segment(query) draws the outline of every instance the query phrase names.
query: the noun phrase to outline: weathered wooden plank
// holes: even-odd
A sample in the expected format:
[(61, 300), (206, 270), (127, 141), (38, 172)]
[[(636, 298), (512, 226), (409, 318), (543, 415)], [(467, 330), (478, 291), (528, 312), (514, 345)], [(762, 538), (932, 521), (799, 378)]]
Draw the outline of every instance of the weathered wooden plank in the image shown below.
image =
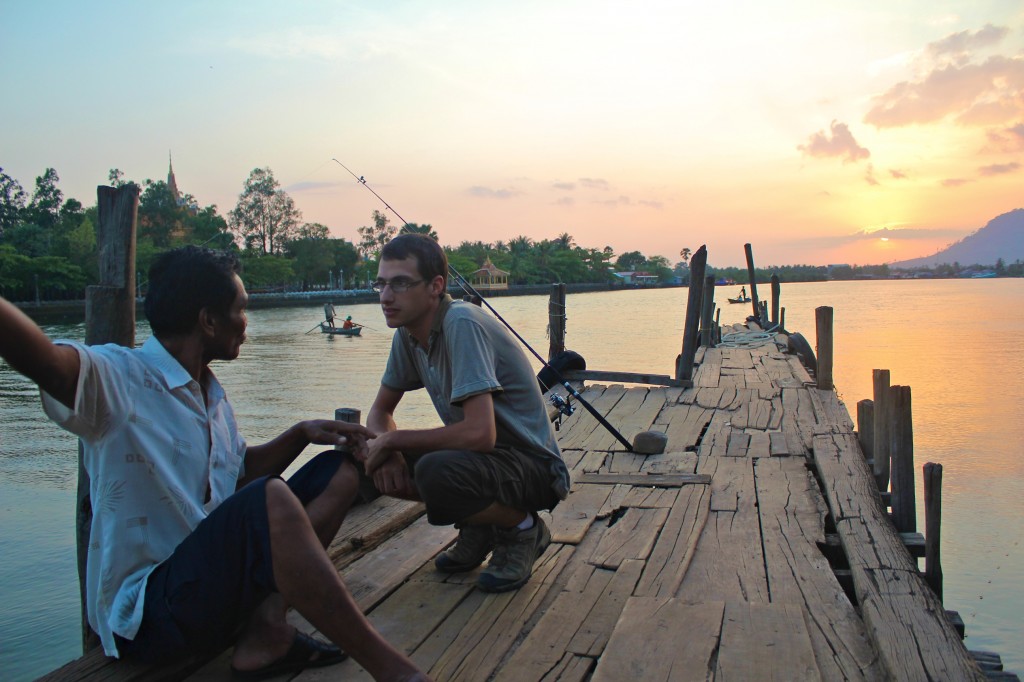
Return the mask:
[(835, 390), (822, 390), (815, 387), (808, 387), (806, 391), (811, 400), (812, 406), (818, 423), (838, 426), (845, 430), (854, 431), (854, 424), (849, 412), (846, 407), (839, 399)]
[(862, 621), (835, 577), (817, 543), (825, 541), (824, 526), (825, 503), (802, 458), (773, 458), (758, 460), (754, 467), (765, 561), (772, 601), (802, 606), (807, 615), (806, 626), (819, 671), (823, 679), (882, 680), (885, 676)]
[(730, 601), (725, 604), (719, 652), (715, 680), (817, 680), (821, 679), (804, 623), (802, 611), (799, 606), (778, 603), (766, 604)]
[(695, 449), (703, 431), (708, 427), (714, 413), (710, 409), (695, 405), (667, 405), (662, 411), (660, 419), (666, 419), (667, 426), (665, 431), (668, 438), (666, 451), (683, 451)]
[(697, 472), (711, 474), (712, 509), (697, 545), (696, 551), (676, 596), (691, 602), (709, 599), (726, 601), (736, 599), (757, 602), (769, 601), (756, 504), (756, 491), (753, 476), (753, 466), (751, 460), (731, 458), (702, 459)]
[(651, 509), (627, 508), (624, 514), (605, 534), (590, 560), (595, 565), (616, 570), (624, 561), (631, 559), (646, 559), (650, 553), (656, 539), (668, 516), (668, 510), (660, 508)]
[[(651, 404), (639, 418), (643, 423), (642, 428), (631, 427), (631, 420), (638, 418), (637, 413), (641, 411), (648, 395), (648, 388), (637, 388), (625, 389), (619, 385), (614, 388), (623, 390), (621, 397), (607, 410), (601, 412), (609, 423), (613, 424), (627, 441), (631, 441), (637, 432), (649, 429), (664, 403), (664, 392), (658, 394), (661, 400), (655, 409)], [(597, 426), (579, 443), (579, 447), (589, 450), (603, 450), (622, 449), (621, 443), (605, 428)]]
[(667, 487), (671, 488), (694, 484), (703, 485), (710, 483), (710, 477), (704, 474), (606, 474), (584, 474), (577, 477), (574, 482), (581, 485), (594, 484), (599, 485), (620, 484), (632, 486)]
[[(712, 678), (714, 673), (714, 660), (720, 637), (724, 607), (722, 602), (705, 601), (691, 606), (673, 598), (665, 599), (634, 596), (627, 601), (618, 624), (612, 634), (611, 639), (594, 672), (591, 682), (621, 682), (625, 680), (643, 680), (647, 682), (665, 682), (704, 681)], [(685, 636), (680, 639), (679, 624), (685, 624)]]
[[(558, 436), (559, 445), (563, 449), (582, 449), (582, 443), (598, 428), (604, 429), (588, 410), (582, 409), (577, 409), (573, 416), (564, 418)], [(619, 386), (589, 386), (581, 395), (601, 414), (607, 414), (622, 397), (626, 391), (620, 384)]]
[(616, 484), (604, 504), (598, 512), (598, 518), (606, 518), (610, 516), (618, 510), (624, 507), (625, 500), (628, 496), (632, 488), (630, 484)]
[(427, 523), (426, 517), (422, 517), (410, 526), (383, 543), (372, 553), (365, 556), (348, 566), (343, 573), (348, 588), (362, 609), (366, 612), (402, 584), (407, 578), (457, 537), (457, 530), (450, 526), (433, 526)]
[(667, 375), (614, 371), (592, 370), (567, 370), (562, 372), (563, 377), (569, 380), (600, 382), (617, 382), (643, 384), (682, 388), (692, 386), (692, 382), (688, 380), (679, 380)]
[(646, 459), (646, 455), (629, 452), (617, 452), (610, 453), (610, 457), (606, 460), (606, 471), (610, 474), (634, 474), (640, 471)]
[(376, 546), (381, 540), (413, 522), (425, 512), (425, 506), (421, 503), (402, 500), (385, 496), (381, 496), (371, 502), (354, 507), (348, 513), (338, 533), (327, 549), (328, 554), (337, 567), (341, 568)]
[[(626, 507), (649, 508), (661, 508), (672, 509), (678, 496), (678, 489), (672, 488), (655, 488), (635, 486), (630, 489), (622, 505)], [(922, 537), (922, 550), (923, 548), (923, 535)]]
[[(405, 584), (370, 613), (367, 617), (380, 634), (391, 644), (407, 654), (412, 654), (468, 595), (474, 588), (470, 585), (418, 582), (411, 582)], [(313, 682), (320, 679), (367, 680), (374, 679), (354, 659), (350, 658), (337, 665), (326, 669), (309, 669), (295, 678), (293, 682)], [(422, 665), (414, 654), (412, 660)]]
[(558, 504), (552, 512), (549, 527), (554, 543), (577, 544), (582, 540), (590, 526), (598, 517), (598, 512), (603, 506), (613, 490), (613, 486), (581, 485), (577, 482), (573, 485), (567, 498)]
[(675, 595), (686, 573), (696, 550), (696, 546), (708, 518), (711, 494), (708, 486), (688, 486), (679, 490), (677, 499), (648, 558), (643, 574), (634, 592), (638, 596), (653, 596), (665, 598)]
[(944, 680), (984, 680), (985, 676), (963, 644), (946, 615), (942, 605), (917, 574), (891, 569), (866, 569), (858, 567), (851, 570), (865, 624), (892, 679), (919, 681)]
[(543, 601), (555, 578), (564, 566), (572, 552), (571, 548), (562, 547), (553, 553), (550, 548), (535, 567), (533, 575), (528, 583), (514, 592), (487, 595), (459, 634), (430, 669), (431, 678), (447, 680), (485, 680), (494, 672), (521, 632)]
[[(596, 473), (605, 467), (605, 463), (610, 454), (606, 452), (594, 451), (584, 451), (583, 455), (571, 470), (571, 478), (574, 479), (583, 473)], [(568, 452), (574, 452), (563, 450), (563, 453)]]
[(657, 455), (651, 455), (647, 456), (641, 469), (642, 474), (696, 473), (697, 454), (693, 452), (668, 452)]

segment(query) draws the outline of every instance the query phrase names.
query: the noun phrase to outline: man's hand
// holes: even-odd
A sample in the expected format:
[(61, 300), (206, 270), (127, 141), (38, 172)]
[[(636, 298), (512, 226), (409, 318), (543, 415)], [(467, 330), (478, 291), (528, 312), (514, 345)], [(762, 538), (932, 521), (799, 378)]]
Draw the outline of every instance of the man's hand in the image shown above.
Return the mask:
[(367, 451), (367, 441), (376, 438), (376, 434), (364, 426), (357, 424), (334, 420), (311, 420), (300, 422), (299, 426), (305, 439), (310, 443), (325, 445), (348, 445), (359, 459), (363, 458)]
[(366, 473), (372, 477), (376, 470), (395, 455), (398, 454), (401, 460), (400, 453), (395, 449), (390, 446), (391, 435), (394, 431), (388, 431), (383, 433), (375, 434), (373, 440), (368, 443), (365, 452), (365, 457), (358, 455), (356, 456), (363, 461)]
[(383, 494), (395, 497), (418, 500), (419, 496), (412, 477), (409, 472), (404, 456), (398, 452), (391, 452), (390, 456), (370, 474), (376, 488)]

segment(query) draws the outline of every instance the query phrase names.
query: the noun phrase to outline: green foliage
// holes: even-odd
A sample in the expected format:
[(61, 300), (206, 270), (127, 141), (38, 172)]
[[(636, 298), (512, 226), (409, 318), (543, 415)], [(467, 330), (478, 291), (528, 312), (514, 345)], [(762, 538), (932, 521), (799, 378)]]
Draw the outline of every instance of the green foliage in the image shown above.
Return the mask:
[(0, 238), (2, 238), (6, 230), (15, 226), (21, 221), (26, 202), (26, 194), (18, 181), (7, 174), (0, 167)]
[(295, 274), (292, 267), (292, 261), (285, 256), (273, 254), (263, 254), (253, 251), (248, 251), (241, 254), (242, 268), (241, 278), (248, 290), (255, 291), (282, 287), (293, 281)]
[(408, 223), (402, 227), (401, 232), (424, 234), (430, 237), (436, 241), (439, 241), (438, 233), (433, 229), (431, 225), (427, 224), (420, 225), (415, 223)]
[(14, 246), (7, 244), (0, 244), (0, 289), (6, 297), (12, 297), (8, 292), (20, 287), (23, 283), (23, 273), (29, 258), (17, 252)]
[(47, 230), (55, 226), (60, 217), (60, 211), (63, 200), (63, 194), (57, 187), (59, 177), (55, 169), (47, 168), (42, 176), (38, 176), (35, 180), (36, 184), (32, 198), (25, 211), (24, 219), (28, 222), (32, 222)]
[(398, 234), (398, 228), (390, 224), (388, 217), (382, 212), (375, 210), (373, 214), (373, 225), (360, 227), (356, 229), (360, 237), (358, 248), (360, 253), (367, 259), (378, 260), (381, 248)]
[(269, 168), (255, 168), (245, 182), (237, 205), (229, 214), (230, 227), (243, 241), (248, 250), (255, 250), (262, 254), (278, 254), (282, 252), (286, 243), (295, 235), (301, 220), (301, 214), (288, 194), (282, 189)]

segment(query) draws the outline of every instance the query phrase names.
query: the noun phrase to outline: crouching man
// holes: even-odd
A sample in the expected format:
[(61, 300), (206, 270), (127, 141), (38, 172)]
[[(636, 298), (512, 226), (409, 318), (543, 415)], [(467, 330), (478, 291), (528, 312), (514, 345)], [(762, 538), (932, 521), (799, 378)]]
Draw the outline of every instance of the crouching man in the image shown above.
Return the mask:
[[(347, 443), (363, 450), (370, 432), (358, 426), (327, 420), (300, 422), (263, 446), (248, 446), (239, 433), (232, 408), (208, 364), (213, 360), (235, 360), (245, 339), (247, 296), (233, 255), (189, 246), (160, 255), (150, 271), (145, 310), (154, 334), (141, 348), (54, 343), (18, 309), (0, 297), (0, 357), (40, 386), (46, 415), (82, 440), (94, 515), (87, 561), (86, 594), (88, 619), (108, 655), (157, 664), (235, 642), (231, 665), (237, 675), (254, 679), (339, 662), (349, 653), (378, 680), (424, 680), (415, 666), (372, 628), (351, 596), (324, 549), (337, 533), (359, 485), (355, 465), (335, 450), (321, 453), (286, 482), (279, 476), (307, 445)], [(324, 643), (298, 631), (284, 619), (289, 604), (335, 644)]]
[[(388, 362), (375, 402), (368, 413), (367, 426), (378, 436), (369, 442), (365, 470), (380, 493), (424, 501), (430, 524), (455, 524), (459, 529), (458, 543), (435, 559), (437, 569), (446, 573), (474, 570), (491, 553), (488, 567), (480, 573), (477, 584), (483, 591), (498, 592), (517, 589), (529, 580), (535, 562), (550, 544), (550, 533), (536, 511), (552, 508), (568, 494), (569, 479), (534, 372), (518, 343), (499, 322), (476, 305), (453, 300), (447, 294), (447, 258), (438, 243), (425, 235), (403, 234), (383, 247), (376, 283), (386, 324), (396, 329)], [(393, 415), (405, 392), (425, 387), (445, 426), (426, 430), (398, 430)]]

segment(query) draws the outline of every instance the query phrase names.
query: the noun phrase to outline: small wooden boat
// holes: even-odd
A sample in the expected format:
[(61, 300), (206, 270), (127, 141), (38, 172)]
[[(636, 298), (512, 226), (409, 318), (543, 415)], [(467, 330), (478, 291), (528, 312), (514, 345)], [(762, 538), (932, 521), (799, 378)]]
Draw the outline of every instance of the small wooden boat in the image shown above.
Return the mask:
[(747, 303), (751, 302), (751, 298), (748, 297), (744, 298), (727, 298), (728, 302), (732, 304), (738, 304)]
[(321, 332), (326, 334), (348, 336), (359, 336), (361, 332), (362, 326), (358, 325), (350, 328), (342, 328), (330, 326), (325, 322), (321, 322), (320, 325)]

